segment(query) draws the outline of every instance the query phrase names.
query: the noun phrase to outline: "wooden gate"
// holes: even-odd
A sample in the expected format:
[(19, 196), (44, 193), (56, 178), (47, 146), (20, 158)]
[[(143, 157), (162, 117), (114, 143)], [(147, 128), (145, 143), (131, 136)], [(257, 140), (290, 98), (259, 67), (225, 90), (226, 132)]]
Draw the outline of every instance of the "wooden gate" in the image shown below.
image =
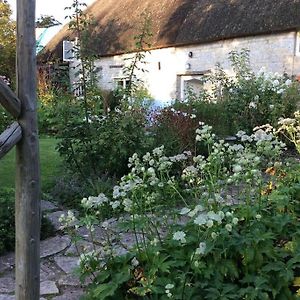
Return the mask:
[(16, 284), (15, 295), (17, 300), (39, 300), (40, 270), (40, 252), (39, 248), (40, 242), (40, 181), (39, 158), (36, 106), (36, 63), (35, 40), (35, 0), (17, 0), (17, 95), (15, 95), (5, 83), (0, 79), (0, 103), (16, 120), (13, 124), (0, 135), (0, 159), (16, 145), (16, 202), (15, 200), (16, 214), (15, 218), (16, 224), (16, 258), (15, 262), (16, 276)]

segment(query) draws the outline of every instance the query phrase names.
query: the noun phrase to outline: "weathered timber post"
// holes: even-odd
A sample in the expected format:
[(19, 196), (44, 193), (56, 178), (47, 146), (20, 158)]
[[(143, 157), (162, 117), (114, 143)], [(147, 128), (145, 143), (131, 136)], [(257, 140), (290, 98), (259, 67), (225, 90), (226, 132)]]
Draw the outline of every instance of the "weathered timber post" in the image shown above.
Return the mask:
[(40, 252), (39, 248), (40, 234), (40, 182), (38, 134), (37, 127), (36, 104), (36, 80), (35, 35), (35, 0), (17, 0), (17, 95), (21, 102), (21, 113), (18, 121), (22, 129), (22, 138), (17, 145), (16, 158), (16, 267), (16, 288), (15, 292), (17, 300), (39, 300), (40, 270)]

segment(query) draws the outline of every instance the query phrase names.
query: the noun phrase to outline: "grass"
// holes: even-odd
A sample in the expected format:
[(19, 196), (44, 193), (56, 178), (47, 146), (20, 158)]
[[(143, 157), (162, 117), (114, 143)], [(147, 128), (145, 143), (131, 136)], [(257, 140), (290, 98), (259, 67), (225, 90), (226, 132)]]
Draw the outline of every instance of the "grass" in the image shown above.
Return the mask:
[[(60, 174), (60, 170), (61, 160), (55, 148), (57, 141), (53, 138), (40, 138), (40, 152), (41, 174), (41, 183), (43, 191), (47, 190), (53, 183), (56, 177)], [(0, 187), (9, 188), (14, 188), (15, 184), (15, 148), (3, 158), (0, 161)]]

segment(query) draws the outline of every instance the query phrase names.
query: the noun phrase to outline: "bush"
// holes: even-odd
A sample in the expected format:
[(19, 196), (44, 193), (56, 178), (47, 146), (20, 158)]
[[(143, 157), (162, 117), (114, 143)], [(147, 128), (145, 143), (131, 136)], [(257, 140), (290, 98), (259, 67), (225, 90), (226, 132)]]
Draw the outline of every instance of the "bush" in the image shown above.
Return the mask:
[(15, 230), (14, 223), (15, 225), (14, 218), (14, 191), (10, 189), (5, 189), (1, 188), (0, 191), (0, 255), (7, 251), (13, 250), (15, 243), (15, 236), (14, 232)]
[(208, 83), (211, 90), (204, 90), (197, 94), (191, 90), (187, 90), (186, 101), (178, 104), (184, 107), (188, 106), (190, 109), (194, 109), (194, 114), (207, 124), (212, 125), (217, 135), (222, 136), (230, 134), (232, 135), (239, 130), (243, 130), (250, 133), (253, 128), (268, 123), (275, 126), (279, 117), (290, 117), (295, 110), (300, 100), (299, 93), (299, 83), (290, 78), (285, 74), (269, 73), (261, 69), (257, 74), (252, 71), (250, 66), (249, 51), (244, 49), (239, 53), (235, 51), (231, 52), (229, 56), (234, 73), (233, 75), (227, 74), (221, 66), (217, 65), (213, 73), (203, 79), (203, 83)]
[[(204, 125), (196, 130), (196, 140), (207, 145), (208, 156), (194, 156), (188, 152), (173, 156), (165, 156), (163, 147), (157, 148), (143, 156), (133, 155), (128, 162), (132, 170), (114, 188), (110, 198), (102, 194), (96, 197), (83, 198), (82, 203), (86, 215), (80, 220), (92, 233), (94, 225), (101, 224), (106, 231), (108, 239), (103, 246), (104, 252), (84, 252), (80, 258), (80, 270), (82, 279), (96, 273), (86, 299), (256, 299), (296, 299), (300, 275), (300, 226), (298, 221), (299, 215), (300, 173), (299, 164), (292, 165), (292, 169), (284, 165), (279, 159), (284, 146), (275, 136), (275, 130), (269, 126), (259, 128), (250, 136), (240, 131), (237, 135), (239, 143), (230, 145), (221, 140), (217, 140), (210, 126)], [(114, 239), (119, 239), (115, 235), (116, 230), (107, 221), (102, 223), (101, 211), (110, 207), (115, 213), (122, 214), (121, 229), (133, 233), (136, 242), (134, 247), (125, 255), (121, 256), (115, 253)], [(62, 219), (64, 226), (75, 219), (68, 216)]]
[[(13, 189), (8, 189), (0, 188), (0, 255), (6, 252), (14, 250), (15, 244), (15, 212), (14, 197), (15, 197)], [(41, 229), (41, 239), (45, 239), (53, 235), (54, 231), (53, 227), (49, 220), (42, 216)]]
[(177, 110), (173, 107), (169, 107), (162, 109), (156, 110), (151, 114), (152, 122), (150, 129), (154, 139), (154, 143), (156, 147), (164, 144), (164, 150), (167, 155), (174, 155), (181, 152), (186, 151), (195, 151), (196, 147), (195, 140), (195, 130), (198, 125), (198, 120), (192, 110), (188, 107), (182, 105), (180, 110)]
[(75, 114), (76, 105), (68, 109), (63, 128), (60, 129), (59, 134), (58, 152), (62, 155), (70, 170), (78, 174), (83, 178), (91, 179), (103, 176), (115, 176), (120, 177), (128, 171), (127, 163), (128, 159), (134, 152), (143, 152), (148, 146), (148, 137), (145, 132), (146, 120), (145, 114), (143, 110), (139, 109), (121, 110), (118, 108), (114, 111), (106, 115), (91, 115), (89, 122), (79, 118), (82, 114)]

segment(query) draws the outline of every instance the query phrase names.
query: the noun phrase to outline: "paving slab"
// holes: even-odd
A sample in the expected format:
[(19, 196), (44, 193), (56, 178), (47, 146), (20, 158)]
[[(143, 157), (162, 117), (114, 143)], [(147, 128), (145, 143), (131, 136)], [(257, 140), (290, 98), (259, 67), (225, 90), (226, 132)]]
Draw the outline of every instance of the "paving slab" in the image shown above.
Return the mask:
[(42, 281), (51, 280), (55, 281), (62, 273), (62, 271), (58, 268), (54, 262), (46, 261), (45, 262), (41, 262), (40, 271), (40, 280)]
[(45, 200), (41, 200), (41, 210), (42, 212), (47, 211), (49, 212), (50, 211), (58, 210), (58, 207), (54, 204), (51, 202)]
[(9, 295), (5, 294), (7, 295), (3, 294), (0, 294), (0, 300), (15, 300), (15, 296)]
[(41, 241), (40, 252), (40, 257), (43, 258), (62, 252), (64, 250), (70, 245), (71, 241), (70, 237), (66, 235), (64, 236), (56, 236), (52, 238), (47, 239), (43, 241)]
[(15, 254), (13, 253), (9, 253), (5, 255), (0, 257), (0, 273), (2, 273), (7, 270), (12, 269), (13, 269), (15, 262)]
[(55, 282), (53, 281), (48, 280), (40, 283), (40, 295), (55, 295), (59, 294), (59, 289), (57, 287)]
[(82, 286), (82, 285), (78, 277), (78, 276), (71, 274), (66, 274), (68, 275), (63, 275), (58, 281), (58, 285), (61, 286), (67, 286), (78, 287)]
[(60, 256), (56, 256), (58, 257), (54, 257), (54, 260), (59, 267), (66, 273), (68, 274), (73, 273), (78, 266), (78, 263), (79, 257), (72, 257)]
[(49, 221), (50, 221), (56, 231), (60, 230), (61, 223), (60, 225), (59, 219), (63, 214), (66, 215), (67, 213), (67, 211), (61, 210), (57, 211), (54, 212), (50, 213), (49, 213), (45, 215)]
[(5, 276), (1, 278), (0, 279), (0, 293), (7, 293), (5, 294), (13, 293), (15, 290), (15, 281), (13, 277), (9, 275), (10, 276)]
[(92, 233), (93, 237), (92, 238), (90, 232), (87, 228), (83, 226), (78, 229), (78, 234), (83, 238), (89, 241), (90, 242), (92, 242), (92, 240), (97, 243), (100, 244), (107, 240), (107, 233), (105, 229), (99, 226), (95, 226), (94, 229), (94, 231)]
[(52, 300), (79, 300), (84, 294), (84, 293), (83, 289), (79, 288), (75, 288), (77, 289), (67, 290), (69, 291), (64, 291), (62, 295), (52, 298)]
[[(65, 255), (70, 256), (77, 256), (84, 252), (89, 252), (93, 250), (94, 248), (93, 243), (84, 240), (80, 240), (76, 242), (76, 246), (75, 243), (72, 243), (70, 247), (65, 251)], [(99, 249), (99, 246), (96, 246), (96, 248), (98, 247)]]

